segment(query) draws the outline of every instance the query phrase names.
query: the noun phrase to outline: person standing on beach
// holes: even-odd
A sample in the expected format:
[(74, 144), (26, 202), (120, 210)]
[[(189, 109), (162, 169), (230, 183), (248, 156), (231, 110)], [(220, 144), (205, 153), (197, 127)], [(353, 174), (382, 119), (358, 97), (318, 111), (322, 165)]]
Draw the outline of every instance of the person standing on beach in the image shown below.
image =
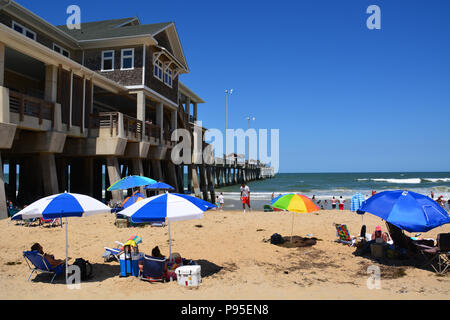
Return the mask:
[(337, 201), (334, 196), (333, 196), (331, 200), (332, 208), (332, 209), (336, 209), (336, 203)]
[(434, 199), (434, 194), (432, 190), (430, 195), (431, 197), (431, 199)]
[(342, 196), (340, 196), (339, 203), (339, 210), (344, 210), (344, 207), (345, 199), (342, 198)]
[(222, 191), (218, 197), (219, 207), (221, 211), (223, 211), (224, 203), (224, 197)]
[(248, 186), (244, 183), (242, 183), (241, 186), (240, 190), (241, 192), (241, 200), (243, 205), (243, 209), (244, 213), (246, 212), (245, 208), (246, 204), (251, 212), (250, 199), (250, 190)]

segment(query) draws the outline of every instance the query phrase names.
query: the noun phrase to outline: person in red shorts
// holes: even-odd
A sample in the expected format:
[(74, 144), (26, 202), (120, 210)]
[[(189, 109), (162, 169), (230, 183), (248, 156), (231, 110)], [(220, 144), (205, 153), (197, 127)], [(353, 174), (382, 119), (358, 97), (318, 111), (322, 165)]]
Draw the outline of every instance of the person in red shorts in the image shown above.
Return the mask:
[(339, 201), (339, 210), (344, 210), (344, 207), (345, 199), (342, 198), (342, 196), (340, 196)]
[(241, 198), (243, 206), (244, 214), (245, 212), (245, 205), (246, 207), (246, 204), (251, 212), (250, 199), (250, 191), (249, 187), (244, 184), (246, 183), (242, 183), (241, 186), (240, 190), (241, 192)]

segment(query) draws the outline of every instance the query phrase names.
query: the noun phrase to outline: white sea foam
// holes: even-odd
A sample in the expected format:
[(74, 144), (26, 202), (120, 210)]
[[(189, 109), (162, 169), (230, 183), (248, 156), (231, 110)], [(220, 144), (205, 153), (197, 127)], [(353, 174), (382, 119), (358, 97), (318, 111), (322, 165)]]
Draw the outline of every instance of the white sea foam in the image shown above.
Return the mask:
[(438, 182), (450, 182), (450, 178), (423, 178), (423, 180), (435, 183)]
[(373, 178), (372, 181), (381, 182), (385, 182), (395, 184), (420, 184), (421, 182), (421, 178), (410, 178), (402, 179), (386, 178), (388, 179), (380, 178)]

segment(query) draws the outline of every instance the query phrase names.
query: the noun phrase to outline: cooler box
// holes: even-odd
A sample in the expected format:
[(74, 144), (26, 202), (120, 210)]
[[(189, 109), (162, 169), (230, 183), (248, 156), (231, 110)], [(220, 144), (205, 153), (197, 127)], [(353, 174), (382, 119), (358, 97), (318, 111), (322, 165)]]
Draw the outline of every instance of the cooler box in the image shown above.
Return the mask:
[(132, 253), (130, 258), (130, 254), (128, 254), (122, 253), (120, 256), (120, 276), (122, 277), (126, 277), (130, 275), (138, 277), (139, 273), (139, 267), (138, 262), (143, 259), (145, 258), (143, 253), (133, 254)]
[(177, 276), (177, 280), (179, 285), (187, 287), (196, 287), (200, 285), (201, 281), (201, 266), (197, 265), (194, 265), (190, 266), (186, 266), (178, 267), (175, 271), (175, 272)]
[(375, 244), (371, 244), (371, 253), (372, 257), (379, 258), (383, 258), (386, 246), (383, 244), (373, 243)]

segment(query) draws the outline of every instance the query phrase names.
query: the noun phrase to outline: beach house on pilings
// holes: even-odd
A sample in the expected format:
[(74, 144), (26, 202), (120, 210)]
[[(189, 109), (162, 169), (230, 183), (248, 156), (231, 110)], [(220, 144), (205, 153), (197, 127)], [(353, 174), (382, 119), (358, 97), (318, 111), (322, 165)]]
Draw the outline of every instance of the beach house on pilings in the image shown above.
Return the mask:
[(184, 167), (171, 163), (170, 152), (175, 142), (171, 141), (171, 132), (177, 128), (192, 129), (197, 118), (197, 104), (205, 102), (179, 81), (180, 76), (190, 72), (174, 22), (142, 24), (137, 17), (82, 23), (80, 29), (69, 30), (66, 26), (54, 26), (13, 1), (0, 0), (0, 165), (9, 164), (9, 177), (6, 182), (0, 169), (0, 217), (6, 217), (6, 198), (20, 205), (29, 203), (46, 195), (67, 191), (87, 194), (99, 199), (119, 201), (123, 195), (119, 192), (106, 192), (105, 188), (122, 177), (132, 174), (145, 175), (171, 184), (179, 193), (184, 191)]

